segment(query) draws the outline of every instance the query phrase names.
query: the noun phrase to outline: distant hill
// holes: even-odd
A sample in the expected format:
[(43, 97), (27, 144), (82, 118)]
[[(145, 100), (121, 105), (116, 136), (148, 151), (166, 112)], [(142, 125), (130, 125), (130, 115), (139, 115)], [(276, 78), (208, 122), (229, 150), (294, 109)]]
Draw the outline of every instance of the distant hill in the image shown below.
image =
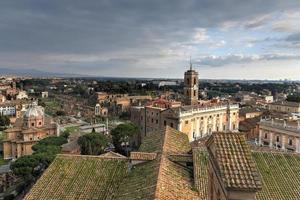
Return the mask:
[(40, 77), (74, 77), (83, 76), (81, 75), (75, 74), (57, 73), (48, 72), (34, 69), (16, 69), (0, 68), (0, 76), (3, 75), (8, 75), (23, 76)]

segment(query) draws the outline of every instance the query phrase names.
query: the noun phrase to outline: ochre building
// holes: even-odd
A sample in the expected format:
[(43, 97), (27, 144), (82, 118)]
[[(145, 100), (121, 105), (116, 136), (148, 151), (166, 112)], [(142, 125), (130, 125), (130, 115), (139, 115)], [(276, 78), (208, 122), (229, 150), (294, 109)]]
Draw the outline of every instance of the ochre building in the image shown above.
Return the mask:
[(38, 106), (34, 103), (24, 114), (23, 118), (18, 118), (13, 128), (10, 128), (4, 131), (5, 137), (3, 144), (3, 149), (4, 159), (11, 159), (18, 158), (25, 155), (30, 155), (34, 152), (31, 147), (35, 144), (40, 140), (49, 136), (55, 136), (59, 135), (58, 125), (49, 118), (45, 117), (44, 110), (41, 106)]
[(140, 129), (140, 140), (143, 140), (147, 133), (152, 131), (159, 130), (167, 126), (174, 128), (188, 135), (189, 140), (192, 141), (209, 135), (213, 132), (223, 132), (228, 131), (234, 132), (238, 131), (239, 125), (239, 104), (232, 104), (228, 102), (211, 103), (201, 103), (198, 98), (198, 89), (199, 85), (198, 80), (198, 73), (191, 68), (185, 73), (184, 80), (185, 85), (184, 87), (185, 101), (183, 106), (179, 103), (165, 100), (164, 102), (160, 99), (153, 102), (145, 106), (137, 106), (131, 108), (131, 121), (138, 125)]

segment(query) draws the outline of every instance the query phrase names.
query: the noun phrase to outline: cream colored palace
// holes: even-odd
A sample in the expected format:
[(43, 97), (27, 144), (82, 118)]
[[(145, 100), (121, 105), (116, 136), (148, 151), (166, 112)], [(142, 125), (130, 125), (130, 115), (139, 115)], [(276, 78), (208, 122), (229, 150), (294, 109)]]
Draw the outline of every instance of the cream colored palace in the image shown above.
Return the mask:
[(198, 73), (192, 69), (192, 65), (190, 65), (190, 69), (184, 73), (184, 94), (185, 98), (183, 106), (177, 102), (160, 99), (154, 101), (144, 107), (131, 107), (131, 121), (139, 126), (141, 134), (140, 140), (142, 141), (146, 134), (152, 131), (159, 130), (167, 125), (187, 134), (190, 141), (192, 141), (212, 134), (212, 132), (233, 132), (238, 131), (239, 121), (239, 104), (232, 104), (228, 102), (208, 103), (202, 103), (198, 98), (199, 83), (198, 80)]

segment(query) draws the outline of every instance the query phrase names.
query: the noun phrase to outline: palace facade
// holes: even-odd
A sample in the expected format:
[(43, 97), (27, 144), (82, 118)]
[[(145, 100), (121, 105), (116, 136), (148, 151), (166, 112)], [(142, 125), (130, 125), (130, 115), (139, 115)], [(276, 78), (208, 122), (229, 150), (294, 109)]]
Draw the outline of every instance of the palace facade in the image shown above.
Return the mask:
[(239, 104), (232, 104), (228, 102), (208, 103), (201, 103), (198, 98), (198, 89), (199, 85), (198, 80), (198, 74), (191, 66), (184, 76), (184, 96), (185, 94), (184, 106), (179, 102), (171, 101), (160, 99), (154, 101), (143, 107), (139, 106), (133, 107), (131, 109), (131, 121), (138, 125), (140, 129), (140, 140), (142, 141), (147, 134), (152, 131), (160, 130), (164, 127), (169, 126), (188, 135), (190, 141), (192, 141), (212, 134), (212, 132), (234, 132), (238, 131), (239, 125)]
[(290, 151), (300, 153), (300, 122), (298, 121), (290, 121), (274, 119), (263, 119), (258, 123), (259, 125), (259, 132), (258, 145), (263, 146), (265, 146), (276, 149), (280, 149), (284, 151)]

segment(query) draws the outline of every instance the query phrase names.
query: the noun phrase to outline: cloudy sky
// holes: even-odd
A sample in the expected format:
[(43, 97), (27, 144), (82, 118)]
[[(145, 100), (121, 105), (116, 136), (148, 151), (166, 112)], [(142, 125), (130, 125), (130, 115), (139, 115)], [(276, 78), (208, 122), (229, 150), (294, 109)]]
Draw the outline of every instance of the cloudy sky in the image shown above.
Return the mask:
[(300, 0), (150, 0), (19, 0), (0, 0), (0, 68), (23, 69), (37, 69), (52, 72), (74, 73), (86, 75), (111, 76), (179, 78), (188, 67), (190, 55), (195, 67), (200, 72), (200, 78), (253, 79), (280, 79), (287, 78), (300, 80)]

